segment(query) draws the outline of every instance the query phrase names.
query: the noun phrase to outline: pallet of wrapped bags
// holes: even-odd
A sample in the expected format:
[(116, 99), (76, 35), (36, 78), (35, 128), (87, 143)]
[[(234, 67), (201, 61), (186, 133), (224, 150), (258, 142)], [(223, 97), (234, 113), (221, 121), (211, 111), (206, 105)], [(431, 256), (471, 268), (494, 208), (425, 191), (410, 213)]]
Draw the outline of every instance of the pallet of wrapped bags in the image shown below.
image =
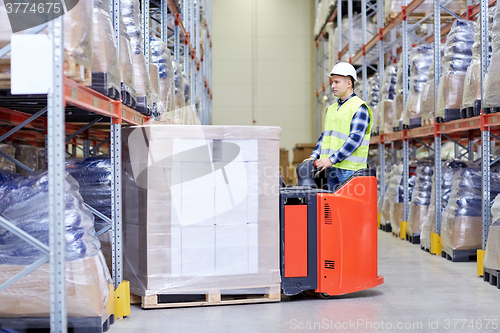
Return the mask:
[(403, 129), (408, 129), (418, 127), (422, 125), (420, 112), (421, 110), (421, 95), (426, 82), (428, 81), (429, 69), (433, 60), (433, 48), (429, 45), (418, 45), (410, 50), (410, 74), (409, 78), (410, 82), (410, 86), (409, 93), (405, 107), (402, 113), (402, 119)]
[(500, 82), (498, 78), (500, 74), (500, 15), (499, 4), (497, 3), (493, 23), (490, 29), (492, 45), (492, 53), (489, 64), (488, 74), (486, 78), (486, 84), (485, 88), (484, 101), (482, 101), (482, 105), (483, 113), (492, 113), (500, 111)]
[[(68, 77), (89, 87), (92, 82), (93, 41), (93, 32), (92, 15), (93, 7), (91, 1), (79, 1), (73, 8), (63, 15), (64, 37), (63, 35), (64, 51), (64, 73)], [(0, 6), (0, 40), (0, 49), (9, 44), (13, 33), (10, 25), (6, 7)], [(10, 88), (10, 51), (0, 59), (0, 88)], [(37, 33), (40, 34), (48, 34), (48, 27)], [(27, 33), (28, 29), (17, 33)]]
[(384, 78), (381, 89), (381, 98), (378, 105), (379, 119), (379, 133), (383, 134), (392, 132), (393, 110), (393, 101), (396, 95), (395, 90), (397, 79), (397, 65), (393, 64), (386, 67), (384, 74)]
[(435, 117), (437, 122), (445, 122), (460, 119), (460, 110), (462, 102), (466, 72), (472, 60), (472, 47), (474, 43), (475, 27), (475, 22), (470, 21), (457, 20), (453, 24), (451, 29), (447, 37), (443, 59), (444, 71), (438, 86), (438, 94)]
[(392, 132), (394, 132), (402, 130), (402, 122), (403, 100), (403, 79), (402, 62), (401, 59), (398, 63), (397, 76), (396, 80), (395, 93), (392, 109), (393, 114), (392, 121)]
[[(482, 245), (482, 215), (481, 211), (482, 203), (482, 196), (481, 167), (473, 167), (461, 170), (454, 175), (449, 202), (443, 214), (443, 218), (441, 230), (441, 242), (443, 251), (448, 259), (455, 261), (468, 261), (475, 258), (477, 249), (481, 249)], [(492, 169), (490, 187), (490, 193), (491, 197), (496, 197), (500, 192), (500, 173)]]
[[(78, 183), (70, 176), (66, 174), (65, 185), (65, 217), (66, 261), (65, 265), (66, 283), (66, 304), (69, 322), (75, 327), (89, 327), (89, 323), (98, 329), (111, 319), (114, 312), (114, 291), (110, 276), (100, 249), (100, 244), (95, 234), (92, 214), (85, 207), (78, 191)], [(27, 177), (22, 176), (0, 183), (0, 213), (13, 224), (47, 246), (49, 242), (48, 171), (35, 173)], [(49, 322), (51, 304), (50, 299), (50, 275), (49, 264), (45, 263), (28, 275), (18, 280), (0, 292), (0, 324), (14, 328), (27, 329), (49, 328), (42, 325)], [(0, 227), (0, 285), (44, 256), (40, 250), (24, 241), (5, 228)]]
[(427, 216), (429, 206), (431, 201), (432, 183), (433, 168), (431, 163), (428, 161), (420, 162), (416, 169), (416, 175), (415, 186), (413, 191), (408, 220), (407, 235), (414, 240), (415, 245), (419, 243), (420, 235), (422, 227), (422, 224)]

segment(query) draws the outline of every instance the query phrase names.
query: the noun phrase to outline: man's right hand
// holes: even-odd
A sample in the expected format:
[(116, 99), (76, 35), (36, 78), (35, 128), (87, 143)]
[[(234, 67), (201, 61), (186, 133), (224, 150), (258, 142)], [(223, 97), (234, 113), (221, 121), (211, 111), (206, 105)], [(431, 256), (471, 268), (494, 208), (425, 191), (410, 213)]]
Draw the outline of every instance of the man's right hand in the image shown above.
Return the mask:
[(310, 157), (306, 159), (303, 159), (305, 160), (301, 163), (307, 162), (305, 161), (312, 160), (312, 161), (316, 160), (316, 158)]

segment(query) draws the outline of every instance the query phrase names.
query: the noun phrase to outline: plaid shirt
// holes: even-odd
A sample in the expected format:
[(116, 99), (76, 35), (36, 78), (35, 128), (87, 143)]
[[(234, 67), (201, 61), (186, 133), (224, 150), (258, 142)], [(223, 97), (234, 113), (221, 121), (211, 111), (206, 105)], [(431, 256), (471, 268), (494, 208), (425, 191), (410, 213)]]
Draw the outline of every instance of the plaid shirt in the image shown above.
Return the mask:
[[(365, 105), (361, 105), (354, 115), (350, 127), (350, 133), (348, 138), (342, 146), (336, 153), (332, 154), (329, 158), (333, 165), (341, 162), (348, 157), (358, 149), (362, 142), (368, 128), (370, 121), (368, 110)], [(322, 133), (313, 152), (310, 157), (317, 159), (319, 158), (323, 139), (323, 133)], [(338, 100), (338, 110), (347, 100), (356, 95), (354, 92), (350, 97), (343, 101)]]

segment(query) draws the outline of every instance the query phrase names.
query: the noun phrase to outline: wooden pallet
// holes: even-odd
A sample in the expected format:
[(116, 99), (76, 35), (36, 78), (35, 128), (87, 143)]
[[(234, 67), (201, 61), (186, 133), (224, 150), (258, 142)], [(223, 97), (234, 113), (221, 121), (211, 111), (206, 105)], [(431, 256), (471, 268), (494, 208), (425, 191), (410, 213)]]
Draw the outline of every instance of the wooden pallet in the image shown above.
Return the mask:
[[(412, 24), (413, 24), (421, 20), (426, 17), (429, 13), (417, 13), (413, 12), (408, 15), (408, 22)], [(441, 22), (443, 23), (447, 23), (452, 21), (456, 18), (450, 14), (449, 14), (442, 12), (441, 15)], [(393, 20), (401, 13), (399, 12), (391, 12), (385, 19), (385, 24), (387, 25)], [(433, 16), (432, 16), (426, 20), (420, 23), (422, 24), (432, 24), (433, 22)]]
[(0, 89), (10, 89), (11, 84), (10, 63), (10, 59), (0, 59)]
[(397, 233), (393, 231), (391, 231), (393, 237), (400, 239), (400, 233), (399, 232)]
[(410, 235), (406, 234), (406, 240), (413, 244), (420, 244), (420, 234), (416, 234)]
[(392, 230), (392, 228), (390, 224), (381, 224), (380, 227), (380, 229), (386, 232), (391, 232)]
[(491, 285), (496, 286), (499, 290), (500, 288), (500, 278), (499, 280), (500, 275), (500, 271), (484, 267), (483, 278), (485, 282), (487, 282)]
[(92, 82), (92, 70), (91, 66), (86, 67), (85, 65), (80, 64), (77, 59), (69, 55), (65, 54), (65, 62), (64, 67), (66, 76), (76, 81), (81, 83), (86, 86), (91, 86)]
[[(157, 294), (144, 297), (141, 297), (141, 307), (144, 309), (167, 308), (222, 305), (246, 304), (272, 302), (279, 302), (281, 299), (281, 288), (280, 284), (264, 287), (257, 287), (248, 289), (249, 294), (225, 294), (224, 290), (214, 291), (209, 294)], [(250, 294), (255, 288), (267, 290), (265, 294)], [(138, 302), (138, 296), (134, 295), (131, 295), (131, 302)], [(234, 288), (238, 290), (247, 289), (247, 288)]]
[(434, 119), (422, 119), (422, 126), (424, 126), (433, 125), (434, 123)]

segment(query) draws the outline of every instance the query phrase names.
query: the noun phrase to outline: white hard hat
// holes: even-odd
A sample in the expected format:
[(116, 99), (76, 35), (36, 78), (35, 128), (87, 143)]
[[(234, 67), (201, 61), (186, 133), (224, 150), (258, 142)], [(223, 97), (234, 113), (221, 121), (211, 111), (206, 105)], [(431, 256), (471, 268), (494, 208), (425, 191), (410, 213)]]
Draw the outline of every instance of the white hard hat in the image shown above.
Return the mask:
[(329, 74), (328, 74), (330, 77), (334, 75), (345, 76), (350, 76), (355, 80), (353, 81), (357, 81), (357, 74), (355, 68), (350, 64), (346, 62), (338, 62), (333, 68)]

